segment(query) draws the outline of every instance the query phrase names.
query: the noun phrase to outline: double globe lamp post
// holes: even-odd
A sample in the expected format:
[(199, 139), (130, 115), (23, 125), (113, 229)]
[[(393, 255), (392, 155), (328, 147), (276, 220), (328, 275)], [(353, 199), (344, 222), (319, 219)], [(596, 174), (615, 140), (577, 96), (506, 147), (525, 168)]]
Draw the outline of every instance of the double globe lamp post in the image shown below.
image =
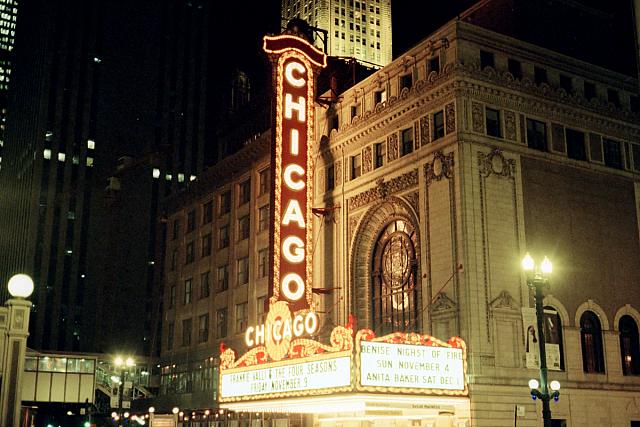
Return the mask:
[(536, 379), (531, 379), (528, 383), (533, 400), (540, 399), (542, 403), (542, 412), (544, 427), (551, 427), (551, 419), (550, 400), (558, 401), (559, 397), (560, 383), (557, 381), (548, 382), (548, 375), (546, 356), (546, 342), (544, 332), (544, 318), (543, 289), (547, 287), (549, 283), (549, 277), (552, 271), (552, 262), (545, 256), (540, 265), (537, 265), (528, 252), (522, 261), (522, 267), (525, 273), (528, 287), (535, 292), (535, 305), (538, 336), (539, 353), (540, 381)]
[(125, 359), (119, 356), (114, 359), (114, 363), (116, 367), (120, 368), (120, 377), (118, 397), (119, 421), (119, 426), (123, 425), (123, 398), (125, 382), (125, 377), (128, 368), (135, 366), (135, 362), (133, 358), (129, 357)]

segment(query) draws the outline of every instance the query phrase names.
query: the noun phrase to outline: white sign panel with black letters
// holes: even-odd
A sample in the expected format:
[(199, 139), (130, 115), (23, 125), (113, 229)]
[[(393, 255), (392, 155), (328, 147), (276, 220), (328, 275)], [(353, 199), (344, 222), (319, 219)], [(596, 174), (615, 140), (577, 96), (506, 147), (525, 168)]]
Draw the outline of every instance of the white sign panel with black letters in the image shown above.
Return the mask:
[(365, 386), (454, 390), (461, 390), (465, 389), (463, 350), (459, 348), (437, 347), (362, 341), (360, 355), (361, 384)]

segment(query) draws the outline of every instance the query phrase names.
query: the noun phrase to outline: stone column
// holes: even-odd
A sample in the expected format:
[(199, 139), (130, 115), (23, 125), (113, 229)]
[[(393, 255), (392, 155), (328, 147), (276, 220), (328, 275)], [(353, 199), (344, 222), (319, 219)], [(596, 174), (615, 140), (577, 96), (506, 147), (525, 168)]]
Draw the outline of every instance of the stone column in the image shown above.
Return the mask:
[(0, 427), (19, 427), (20, 419), (22, 384), (22, 378), (24, 370), (26, 347), (26, 342), (28, 335), (29, 315), (32, 303), (24, 299), (13, 298), (7, 301), (6, 305), (8, 309), (8, 325), (3, 334), (2, 381), (0, 392)]

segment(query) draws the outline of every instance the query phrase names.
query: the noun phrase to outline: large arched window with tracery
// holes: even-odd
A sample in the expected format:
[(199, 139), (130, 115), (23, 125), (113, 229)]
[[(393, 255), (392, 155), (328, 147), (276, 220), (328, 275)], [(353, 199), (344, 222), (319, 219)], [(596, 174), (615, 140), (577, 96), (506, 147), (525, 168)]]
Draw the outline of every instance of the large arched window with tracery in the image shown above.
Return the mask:
[(415, 331), (419, 329), (419, 292), (417, 284), (417, 262), (416, 255), (417, 237), (414, 228), (410, 222), (402, 218), (396, 218), (385, 225), (377, 238), (373, 252), (372, 267), (372, 325), (375, 333), (381, 335), (397, 331)]

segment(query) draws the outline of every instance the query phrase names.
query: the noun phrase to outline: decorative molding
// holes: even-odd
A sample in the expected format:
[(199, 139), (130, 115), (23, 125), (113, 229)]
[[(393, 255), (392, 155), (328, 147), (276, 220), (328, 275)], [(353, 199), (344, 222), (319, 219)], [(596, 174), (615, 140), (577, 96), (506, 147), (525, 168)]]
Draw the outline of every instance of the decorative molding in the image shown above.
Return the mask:
[(446, 133), (447, 135), (451, 133), (455, 132), (456, 126), (455, 108), (455, 104), (452, 102), (445, 106), (445, 115)]
[[(538, 86), (528, 79), (516, 80), (509, 72), (497, 72), (490, 66), (481, 71), (478, 62), (465, 64), (459, 61), (445, 65), (440, 73), (435, 76), (416, 81), (405, 98), (412, 101), (402, 106), (402, 112), (427, 110), (455, 92), (457, 96), (480, 98), (486, 98), (497, 105), (527, 113), (537, 113), (546, 112), (565, 122), (572, 121), (581, 127), (626, 140), (640, 139), (640, 128), (631, 126), (640, 120), (640, 114), (617, 108), (611, 104), (596, 99), (587, 100), (577, 93), (568, 95), (564, 90), (553, 88), (545, 84)], [(398, 96), (392, 96), (387, 101), (377, 104), (373, 110), (363, 113), (362, 120), (352, 123), (344, 123), (339, 130), (331, 130), (331, 141), (335, 141), (338, 134), (344, 135), (346, 139), (330, 148), (332, 150), (366, 136), (389, 125), (397, 117), (388, 114), (406, 99)], [(481, 103), (472, 103), (472, 128), (475, 132), (484, 133), (484, 115)], [(476, 82), (462, 80), (466, 78), (496, 85), (498, 88), (481, 86)], [(381, 85), (386, 79), (379, 78), (373, 82)], [(552, 104), (544, 101), (558, 102), (560, 104)], [(422, 145), (427, 134), (423, 134)], [(525, 133), (521, 132), (522, 139)]]
[(419, 202), (419, 193), (417, 190), (415, 191), (404, 195), (404, 197), (407, 201), (411, 207), (412, 207), (418, 218), (420, 217)]
[(379, 199), (383, 199), (392, 194), (400, 192), (404, 190), (418, 186), (418, 170), (416, 169), (385, 182), (383, 177), (376, 180), (376, 186), (358, 194), (355, 196), (348, 199), (348, 205), (349, 211), (357, 209)]
[(482, 104), (476, 102), (472, 102), (472, 130), (475, 132), (484, 134), (484, 109)]
[(434, 302), (430, 306), (430, 310), (432, 314), (452, 310), (457, 310), (457, 303), (453, 300), (444, 292), (440, 292), (435, 298)]
[(491, 301), (490, 305), (493, 310), (498, 309), (506, 309), (515, 311), (519, 311), (520, 309), (517, 302), (510, 294), (507, 290), (503, 290), (493, 301)]
[(515, 112), (508, 110), (504, 110), (504, 115), (505, 139), (513, 141), (516, 141), (517, 137), (516, 124), (516, 117)]
[(430, 115), (426, 115), (422, 117), (421, 117), (419, 123), (420, 121), (420, 146), (424, 146), (428, 144), (430, 141), (430, 125), (429, 121), (430, 119)]
[(363, 215), (352, 215), (349, 217), (348, 230), (348, 242), (351, 242), (353, 237), (359, 221), (362, 216)]
[(478, 152), (478, 164), (481, 176), (486, 178), (493, 174), (504, 178), (513, 179), (515, 178), (515, 160), (505, 158), (501, 150), (495, 149), (488, 154)]
[(446, 155), (441, 151), (434, 152), (434, 158), (432, 162), (425, 164), (425, 170), (426, 186), (430, 185), (433, 181), (439, 181), (445, 178), (449, 179), (453, 176), (454, 158), (454, 153), (452, 152)]
[(414, 145), (416, 150), (420, 148), (421, 147), (420, 140), (421, 137), (420, 132), (420, 126), (419, 121), (415, 121), (414, 124), (414, 132), (413, 136), (414, 140)]
[(363, 148), (362, 153), (362, 173), (366, 173), (372, 170), (373, 170), (372, 152), (372, 148), (370, 145)]
[(399, 141), (397, 132), (394, 132), (387, 137), (387, 153), (388, 161), (392, 161), (398, 158), (399, 154)]
[(336, 160), (334, 164), (335, 182), (336, 187), (337, 186), (343, 184), (342, 177), (342, 161), (340, 160)]

